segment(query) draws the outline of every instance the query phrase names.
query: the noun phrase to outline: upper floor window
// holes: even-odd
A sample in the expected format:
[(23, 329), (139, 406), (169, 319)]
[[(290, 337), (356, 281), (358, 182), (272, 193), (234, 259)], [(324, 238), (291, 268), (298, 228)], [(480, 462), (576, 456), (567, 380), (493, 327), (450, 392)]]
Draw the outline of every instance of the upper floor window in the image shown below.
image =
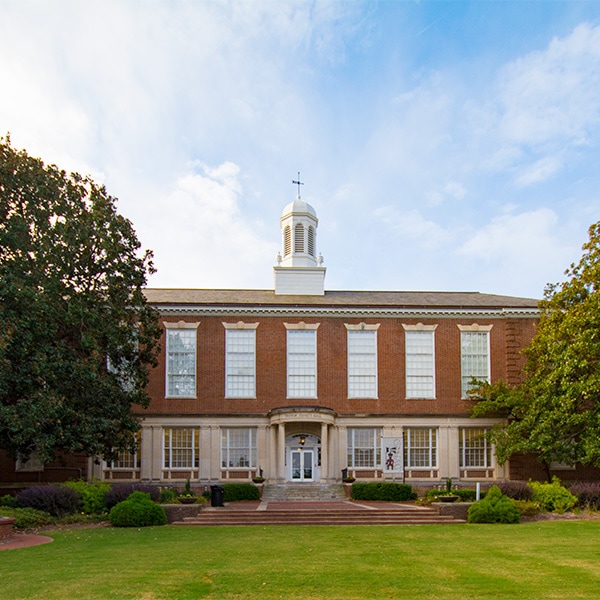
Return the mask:
[(434, 332), (437, 326), (427, 326), (420, 324), (415, 326), (403, 325), (405, 332), (406, 387), (406, 398), (435, 398), (435, 357)]
[(349, 468), (381, 468), (381, 428), (375, 427), (373, 428), (348, 428), (347, 433), (347, 462)]
[(166, 330), (166, 397), (196, 397), (196, 360), (197, 328), (200, 323), (190, 323), (181, 322), (177, 323), (164, 323)]
[(317, 356), (316, 337), (318, 325), (308, 325), (301, 323), (297, 325), (285, 324), (287, 331), (287, 398), (317, 398)]
[(258, 323), (251, 324), (243, 323), (234, 324), (222, 323), (226, 329), (226, 371), (225, 396), (233, 398), (256, 398), (256, 330)]
[(377, 330), (380, 325), (366, 325), (362, 322), (359, 326), (346, 324), (348, 343), (348, 398), (377, 398), (378, 393), (377, 370)]
[(459, 431), (459, 442), (460, 468), (488, 468), (492, 466), (492, 448), (490, 443), (486, 436), (487, 430), (482, 428), (461, 428)]
[(462, 397), (466, 399), (468, 391), (472, 388), (471, 381), (473, 379), (490, 382), (490, 353), (489, 334), (492, 326), (481, 326), (477, 325), (467, 326), (459, 326), (461, 337), (461, 378), (462, 383), (461, 390)]

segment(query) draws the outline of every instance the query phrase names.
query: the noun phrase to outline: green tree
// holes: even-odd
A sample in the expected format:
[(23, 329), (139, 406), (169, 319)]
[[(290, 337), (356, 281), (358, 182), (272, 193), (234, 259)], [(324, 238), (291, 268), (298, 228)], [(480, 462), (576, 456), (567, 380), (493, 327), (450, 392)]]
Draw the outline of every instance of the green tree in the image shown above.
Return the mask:
[(474, 407), (473, 416), (496, 415), (507, 417), (507, 423), (493, 429), (491, 436), (496, 445), (499, 459), (503, 462), (515, 453), (535, 453), (541, 462), (559, 461), (572, 465), (578, 462), (587, 465), (600, 466), (600, 221), (589, 228), (589, 239), (583, 247), (582, 257), (577, 265), (573, 264), (565, 273), (567, 279), (564, 283), (548, 285), (540, 305), (540, 322), (535, 336), (525, 351), (527, 359), (523, 383), (511, 389), (502, 382), (481, 386), (473, 399), (480, 400)]
[(140, 244), (130, 222), (115, 211), (116, 200), (89, 178), (62, 171), (12, 147), (9, 136), (0, 139), (0, 447), (14, 456), (28, 456), (35, 450), (44, 463), (61, 451), (113, 457), (115, 451), (131, 447), (138, 424), (131, 405), (147, 406), (150, 400), (145, 390), (150, 366), (156, 365), (159, 331), (156, 311), (146, 303), (143, 291), (149, 273), (154, 272), (151, 251), (140, 252)]

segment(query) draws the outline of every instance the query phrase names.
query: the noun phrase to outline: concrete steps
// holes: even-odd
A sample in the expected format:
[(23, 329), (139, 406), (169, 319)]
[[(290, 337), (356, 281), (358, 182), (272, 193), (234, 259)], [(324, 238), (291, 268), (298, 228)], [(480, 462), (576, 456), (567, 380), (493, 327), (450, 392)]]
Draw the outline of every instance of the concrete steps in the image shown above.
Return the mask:
[(219, 507), (202, 509), (197, 517), (184, 518), (173, 525), (206, 526), (293, 525), (411, 525), (464, 523), (465, 521), (449, 516), (440, 515), (436, 510), (430, 508), (396, 505), (392, 507), (384, 506), (375, 508), (347, 503), (342, 507), (326, 506), (327, 503), (314, 502), (310, 503), (263, 503), (253, 509)]
[(276, 501), (280, 502), (285, 501), (289, 502), (300, 501), (321, 501), (344, 500), (345, 496), (344, 490), (342, 484), (290, 484), (288, 483), (284, 485), (270, 484), (264, 484), (263, 488), (262, 497), (263, 501), (270, 502)]

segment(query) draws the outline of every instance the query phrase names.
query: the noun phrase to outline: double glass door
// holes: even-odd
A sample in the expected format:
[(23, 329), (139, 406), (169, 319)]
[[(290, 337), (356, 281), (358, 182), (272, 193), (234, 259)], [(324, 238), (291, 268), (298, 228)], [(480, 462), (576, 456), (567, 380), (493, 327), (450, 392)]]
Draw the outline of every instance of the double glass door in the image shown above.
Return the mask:
[(311, 449), (299, 449), (291, 451), (291, 477), (292, 481), (313, 481), (314, 477), (314, 451)]

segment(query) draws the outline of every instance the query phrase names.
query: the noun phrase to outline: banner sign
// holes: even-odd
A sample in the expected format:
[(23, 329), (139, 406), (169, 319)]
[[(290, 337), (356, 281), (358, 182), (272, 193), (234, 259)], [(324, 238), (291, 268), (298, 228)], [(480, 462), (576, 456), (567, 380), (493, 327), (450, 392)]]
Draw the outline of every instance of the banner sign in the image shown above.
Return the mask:
[(402, 437), (384, 438), (382, 440), (382, 453), (383, 473), (403, 473), (403, 444)]

